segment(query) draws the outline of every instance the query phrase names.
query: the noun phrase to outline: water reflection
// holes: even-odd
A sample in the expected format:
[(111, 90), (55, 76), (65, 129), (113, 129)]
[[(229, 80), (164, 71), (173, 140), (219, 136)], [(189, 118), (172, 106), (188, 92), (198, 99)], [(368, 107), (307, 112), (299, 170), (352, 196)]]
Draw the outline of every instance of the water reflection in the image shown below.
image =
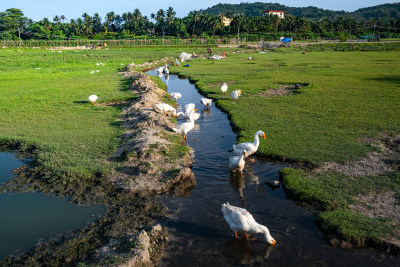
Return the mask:
[(233, 238), (227, 242), (224, 247), (222, 254), (228, 261), (245, 265), (252, 265), (256, 263), (261, 263), (268, 259), (270, 256), (271, 251), (273, 251), (274, 247), (267, 244), (263, 246), (258, 246), (262, 244), (260, 244), (250, 240), (239, 239), (237, 238)]
[[(69, 204), (69, 198), (60, 198), (53, 196), (45, 196), (35, 191), (30, 193), (6, 193), (0, 194), (0, 259), (12, 253), (19, 253), (27, 251), (33, 247), (38, 240), (46, 240), (59, 234), (86, 226), (90, 222), (97, 220), (105, 211), (105, 207), (85, 206), (78, 206)], [(17, 156), (15, 153), (7, 152), (0, 152), (0, 184), (12, 179), (11, 171), (15, 168), (19, 167), (25, 163), (29, 163), (31, 160), (22, 160), (21, 155)]]

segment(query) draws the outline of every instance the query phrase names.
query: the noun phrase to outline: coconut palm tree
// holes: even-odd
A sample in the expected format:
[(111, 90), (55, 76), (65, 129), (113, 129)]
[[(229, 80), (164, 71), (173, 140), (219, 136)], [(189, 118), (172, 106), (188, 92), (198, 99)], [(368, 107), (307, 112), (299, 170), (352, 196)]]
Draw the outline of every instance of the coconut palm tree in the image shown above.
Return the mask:
[(164, 29), (165, 13), (163, 9), (159, 9), (157, 12), (156, 19), (159, 25), (161, 25), (163, 37), (164, 39), (165, 34)]

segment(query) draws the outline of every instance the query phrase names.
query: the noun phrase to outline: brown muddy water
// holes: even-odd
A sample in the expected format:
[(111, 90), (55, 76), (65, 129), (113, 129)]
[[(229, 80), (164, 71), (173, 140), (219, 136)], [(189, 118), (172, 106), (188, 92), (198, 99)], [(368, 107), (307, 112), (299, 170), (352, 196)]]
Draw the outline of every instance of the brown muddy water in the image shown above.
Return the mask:
[[(261, 266), (369, 266), (377, 265), (386, 266), (399, 266), (400, 258), (370, 249), (359, 249), (355, 250), (336, 248), (330, 246), (325, 235), (320, 232), (315, 222), (315, 216), (286, 197), (283, 188), (273, 189), (266, 185), (266, 181), (278, 180), (279, 172), (286, 165), (257, 158), (255, 163), (246, 162), (243, 176), (230, 176), (228, 165), (229, 157), (233, 156), (232, 145), (236, 143), (237, 136), (233, 132), (226, 114), (215, 107), (214, 102), (209, 112), (204, 110), (200, 101), (202, 97), (188, 79), (181, 79), (176, 75), (159, 77), (168, 85), (168, 92), (181, 92), (182, 98), (177, 101), (182, 107), (189, 103), (194, 103), (201, 113), (201, 117), (196, 122), (195, 128), (189, 132), (187, 144), (193, 149), (194, 163), (192, 169), (196, 176), (197, 186), (184, 198), (169, 197), (163, 200), (169, 210), (170, 217), (162, 223), (168, 228), (169, 242), (159, 266), (244, 266), (248, 265)], [(254, 235), (255, 240), (250, 241), (235, 239), (232, 232), (222, 216), (221, 204), (226, 202), (246, 208), (260, 224), (266, 225), (277, 242), (276, 246), (266, 245), (261, 235)], [(267, 140), (261, 139), (260, 142), (268, 142), (268, 129), (259, 129), (266, 132)], [(157, 71), (148, 71), (148, 75), (157, 76)]]
[[(81, 228), (98, 219), (105, 211), (105, 207), (93, 206), (78, 206), (73, 204), (69, 204), (69, 198), (64, 197), (62, 198), (50, 195), (46, 195), (36, 192), (28, 193), (4, 193), (0, 194), (0, 259), (11, 254), (16, 254), (27, 251), (33, 247), (37, 242), (47, 240), (65, 232)], [(0, 186), (13, 178), (12, 170), (30, 162), (17, 153), (13, 153), (10, 151), (0, 151)]]

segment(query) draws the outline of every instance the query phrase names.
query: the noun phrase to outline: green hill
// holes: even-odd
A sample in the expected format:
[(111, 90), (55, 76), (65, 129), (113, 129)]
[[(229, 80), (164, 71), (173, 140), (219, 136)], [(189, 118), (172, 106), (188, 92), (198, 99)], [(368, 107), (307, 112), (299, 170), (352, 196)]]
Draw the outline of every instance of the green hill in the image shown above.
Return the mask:
[(376, 6), (359, 9), (353, 12), (335, 11), (319, 8), (311, 6), (307, 7), (291, 7), (275, 3), (264, 3), (258, 2), (254, 3), (228, 4), (217, 4), (200, 12), (217, 15), (221, 13), (227, 14), (230, 12), (232, 15), (242, 13), (248, 16), (262, 16), (264, 10), (281, 10), (291, 15), (313, 19), (318, 18), (327, 18), (334, 19), (340, 17), (351, 17), (358, 20), (364, 19), (368, 20), (372, 18), (378, 19), (378, 18), (384, 21), (392, 19), (398, 19), (400, 16), (400, 3), (378, 5)]

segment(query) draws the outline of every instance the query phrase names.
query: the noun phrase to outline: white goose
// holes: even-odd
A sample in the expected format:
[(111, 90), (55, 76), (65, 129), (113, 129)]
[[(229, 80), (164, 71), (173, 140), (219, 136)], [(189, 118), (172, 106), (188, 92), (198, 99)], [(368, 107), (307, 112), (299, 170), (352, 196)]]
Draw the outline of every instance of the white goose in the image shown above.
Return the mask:
[(194, 109), (190, 111), (189, 120), (189, 122), (185, 122), (180, 124), (173, 128), (172, 128), (174, 131), (178, 133), (183, 134), (184, 139), (187, 140), (187, 133), (191, 130), (193, 129), (194, 125), (194, 120), (192, 114), (198, 109)]
[(156, 69), (159, 74), (162, 74), (164, 70), (164, 67), (159, 67)]
[(246, 159), (247, 157), (250, 161), (254, 162), (254, 159), (249, 158), (250, 155), (254, 154), (257, 150), (259, 146), (259, 136), (264, 137), (262, 138), (266, 139), (265, 133), (262, 131), (260, 130), (256, 132), (254, 136), (254, 141), (253, 143), (249, 142), (241, 143), (234, 145), (233, 146), (234, 153), (237, 155), (240, 155), (244, 149), (247, 153)]
[(166, 64), (163, 71), (164, 73), (164, 74), (168, 75), (169, 73), (168, 67), (167, 64)]
[(159, 103), (155, 105), (157, 110), (158, 110), (164, 113), (165, 117), (167, 112), (172, 112), (174, 117), (177, 117), (176, 111), (177, 110), (168, 104), (164, 103)]
[(224, 94), (227, 92), (228, 88), (227, 84), (225, 83), (223, 83), (221, 87), (220, 88), (220, 89), (223, 95)]
[(90, 95), (88, 98), (90, 102), (91, 100), (92, 105), (94, 105), (98, 97), (96, 96), (98, 95)]
[(237, 237), (237, 232), (242, 232), (247, 240), (248, 238), (246, 232), (251, 233), (255, 233), (253, 234), (259, 233), (263, 234), (266, 242), (272, 245), (276, 245), (276, 240), (271, 236), (269, 231), (267, 227), (256, 222), (252, 215), (245, 209), (230, 205), (231, 204), (227, 203), (222, 205), (222, 212), (226, 222), (227, 222), (233, 232), (235, 237)]
[(246, 156), (246, 152), (247, 151), (243, 150), (240, 156), (235, 156), (230, 158), (229, 161), (229, 168), (231, 172), (238, 171), (239, 171), (242, 176), (243, 172), (242, 172), (245, 166), (244, 156), (245, 158)]
[(212, 99), (205, 98), (201, 98), (201, 101), (200, 101), (204, 106), (206, 109), (210, 109), (209, 108), (212, 104)]
[(238, 90), (232, 91), (230, 95), (231, 95), (231, 96), (234, 100), (238, 100), (238, 99), (241, 94), (242, 89), (241, 91), (240, 89)]
[(190, 104), (186, 104), (184, 108), (184, 112), (187, 113), (188, 113), (193, 109), (195, 108), (195, 104), (193, 103), (188, 103)]
[(175, 101), (176, 102), (178, 101), (176, 100), (182, 97), (181, 93), (176, 92), (172, 92), (170, 95)]
[(198, 120), (199, 119), (201, 114), (199, 113), (194, 113), (190, 114), (190, 110), (189, 112), (179, 112), (178, 111), (177, 116), (181, 116), (181, 118), (189, 120), (189, 116), (192, 116), (194, 121)]

